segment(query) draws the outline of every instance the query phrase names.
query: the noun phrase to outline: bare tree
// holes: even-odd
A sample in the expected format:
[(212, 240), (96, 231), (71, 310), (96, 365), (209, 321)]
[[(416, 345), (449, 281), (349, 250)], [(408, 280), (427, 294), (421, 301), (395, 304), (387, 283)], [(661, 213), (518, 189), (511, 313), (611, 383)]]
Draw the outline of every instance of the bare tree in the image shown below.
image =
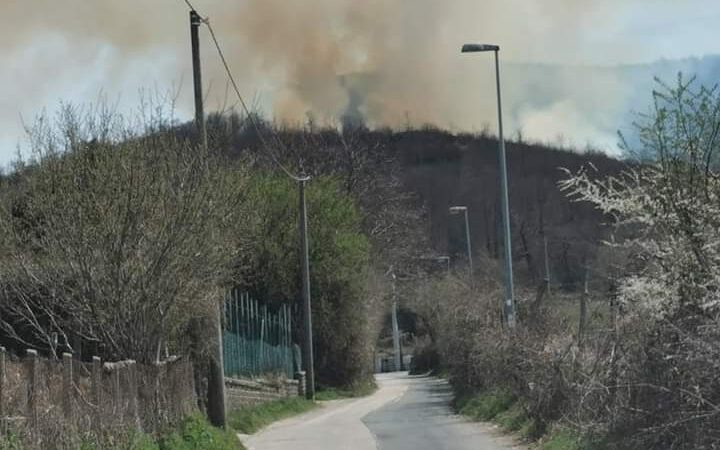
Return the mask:
[(240, 229), (252, 222), (244, 213), (242, 190), (246, 179), (242, 170), (230, 170), (219, 158), (176, 137), (169, 124), (153, 112), (139, 126), (104, 108), (80, 109), (66, 106), (56, 121), (41, 119), (28, 131), (34, 158), (31, 163), (19, 165), (4, 193), (0, 219), (0, 245), (5, 256), (1, 261), (0, 328), (15, 341), (57, 354), (59, 348), (72, 349), (77, 341), (97, 347), (95, 351), (111, 358), (131, 357), (143, 361), (155, 361), (161, 349), (179, 343), (191, 318), (208, 315), (223, 296), (223, 288), (231, 281), (232, 265), (240, 245)]

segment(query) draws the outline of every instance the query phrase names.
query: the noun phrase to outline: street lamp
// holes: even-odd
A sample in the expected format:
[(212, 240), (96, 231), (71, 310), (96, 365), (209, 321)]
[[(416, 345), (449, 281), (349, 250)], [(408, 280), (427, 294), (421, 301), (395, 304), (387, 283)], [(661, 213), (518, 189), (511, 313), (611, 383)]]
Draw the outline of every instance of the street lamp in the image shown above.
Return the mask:
[(452, 215), (456, 215), (462, 213), (464, 213), (466, 235), (467, 253), (469, 265), (470, 276), (471, 282), (474, 273), (473, 269), (473, 265), (471, 245), (470, 231), (468, 215), (468, 208), (465, 206), (453, 206), (449, 208), (449, 213)]
[(515, 323), (515, 317), (513, 291), (512, 258), (510, 228), (507, 171), (505, 146), (503, 134), (501, 96), (499, 66), (499, 55), (500, 47), (496, 45), (478, 44), (465, 44), (462, 48), (461, 53), (489, 52), (490, 51), (494, 52), (495, 60), (498, 118), (499, 134), (498, 138), (499, 142), (499, 158), (501, 189), (502, 213), (504, 237), (505, 281), (505, 297), (504, 310), (506, 319), (509, 327), (514, 329)]

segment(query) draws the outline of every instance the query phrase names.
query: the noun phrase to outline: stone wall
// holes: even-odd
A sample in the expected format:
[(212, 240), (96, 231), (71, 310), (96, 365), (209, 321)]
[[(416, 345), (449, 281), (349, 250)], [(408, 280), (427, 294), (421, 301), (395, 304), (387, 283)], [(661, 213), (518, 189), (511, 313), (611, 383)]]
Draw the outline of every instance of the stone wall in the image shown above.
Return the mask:
[(231, 410), (275, 400), (292, 397), (296, 397), (303, 394), (303, 389), (301, 389), (301, 384), (298, 380), (278, 379), (247, 379), (225, 378), (227, 408)]

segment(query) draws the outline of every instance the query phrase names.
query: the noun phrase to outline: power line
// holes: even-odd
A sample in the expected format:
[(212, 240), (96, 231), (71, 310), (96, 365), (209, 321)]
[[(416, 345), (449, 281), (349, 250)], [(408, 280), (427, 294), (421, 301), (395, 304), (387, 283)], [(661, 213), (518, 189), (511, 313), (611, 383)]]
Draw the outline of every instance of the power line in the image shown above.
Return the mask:
[(189, 0), (184, 0), (184, 1), (191, 11), (196, 11), (196, 10), (192, 4)]
[[(296, 181), (300, 181), (307, 180), (308, 178), (295, 175), (287, 168), (282, 164), (263, 135), (255, 116), (250, 111), (238, 87), (218, 39), (210, 22), (208, 17), (200, 19), (207, 26), (214, 44), (230, 82), (248, 119), (255, 130), (261, 142), (261, 145), (272, 160), (287, 176)], [(286, 147), (276, 132), (270, 132), (276, 143), (281, 149)], [(193, 11), (197, 11), (189, 0), (184, 0), (185, 4)]]
[[(226, 59), (220, 46), (214, 31), (209, 21), (210, 20), (204, 19), (214, 43), (232, 86), (239, 100), (244, 111), (257, 133), (263, 146), (270, 155), (276, 165), (282, 169), (288, 176), (296, 181), (300, 181), (304, 177), (300, 177), (293, 174), (280, 162), (263, 136), (254, 114), (250, 112), (241, 94), (234, 78), (231, 72)], [(284, 145), (276, 133), (271, 133), (280, 147), (284, 147)]]

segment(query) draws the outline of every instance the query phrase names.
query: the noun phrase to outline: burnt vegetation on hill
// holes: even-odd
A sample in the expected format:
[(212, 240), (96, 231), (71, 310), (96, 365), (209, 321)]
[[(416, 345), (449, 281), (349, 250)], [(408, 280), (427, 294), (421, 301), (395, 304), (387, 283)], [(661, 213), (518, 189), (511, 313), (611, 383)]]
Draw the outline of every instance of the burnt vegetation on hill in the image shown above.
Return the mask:
[[(468, 206), (473, 253), (495, 259), (501, 258), (502, 244), (497, 153), (498, 140), (485, 132), (480, 134), (454, 133), (429, 126), (421, 129), (392, 130), (388, 129), (371, 130), (355, 126), (340, 132), (335, 129), (317, 129), (311, 124), (301, 129), (275, 129), (281, 141), (288, 143), (281, 152), (285, 161), (297, 161), (305, 172), (312, 175), (323, 174), (337, 178), (346, 191), (357, 199), (364, 213), (364, 230), (374, 243), (375, 265), (400, 267), (412, 272), (422, 271), (420, 262), (425, 256), (450, 255), (454, 268), (461, 269), (466, 263), (464, 223), (447, 213), (450, 205)], [(557, 184), (564, 176), (563, 168), (574, 172), (584, 165), (594, 166), (597, 177), (619, 174), (628, 164), (599, 152), (588, 151), (583, 153), (514, 139), (507, 143), (507, 151), (512, 239), (515, 264), (521, 280), (533, 284), (544, 276), (543, 247), (547, 238), (552, 280), (567, 289), (575, 289), (583, 276), (582, 262), (594, 259), (599, 242), (607, 236), (602, 215), (587, 203), (572, 202), (558, 188)], [(214, 116), (210, 121), (220, 149), (235, 158), (252, 158), (257, 165), (272, 168), (273, 164), (254, 129), (241, 116)]]

